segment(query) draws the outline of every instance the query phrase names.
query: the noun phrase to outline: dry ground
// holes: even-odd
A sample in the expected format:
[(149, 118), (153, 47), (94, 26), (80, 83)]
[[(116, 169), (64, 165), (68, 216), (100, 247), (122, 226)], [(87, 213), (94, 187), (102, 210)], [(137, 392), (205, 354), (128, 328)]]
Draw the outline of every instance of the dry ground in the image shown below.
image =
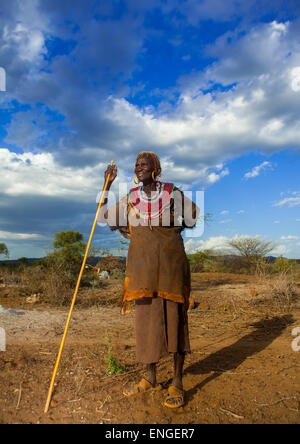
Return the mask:
[[(300, 307), (296, 301), (289, 312), (275, 302), (269, 287), (249, 276), (214, 273), (199, 273), (192, 276), (192, 296), (195, 301), (195, 307), (189, 311), (190, 334), (192, 353), (185, 358), (184, 383), (186, 394), (186, 405), (178, 410), (170, 410), (164, 407), (163, 403), (172, 374), (172, 357), (162, 360), (158, 366), (158, 380), (164, 385), (164, 390), (139, 395), (129, 399), (122, 397), (123, 386), (139, 380), (143, 373), (141, 367), (135, 363), (134, 308), (130, 315), (122, 316), (116, 303), (120, 298), (123, 284), (119, 281), (110, 281), (105, 288), (95, 295), (106, 304), (85, 308), (83, 303), (75, 306), (57, 377), (51, 405), (48, 414), (43, 413), (50, 380), (69, 308), (55, 308), (38, 304), (31, 306), (24, 304), (24, 299), (13, 297), (7, 287), (0, 288), (0, 305), (16, 309), (20, 316), (0, 312), (0, 327), (5, 329), (7, 342), (5, 352), (0, 352), (0, 423), (71, 423), (135, 424), (262, 423), (300, 423), (299, 353), (292, 350), (292, 330), (300, 325)], [(127, 370), (122, 375), (106, 375), (106, 358), (108, 354), (107, 333), (111, 341), (113, 354)], [(89, 295), (81, 294), (78, 299), (82, 302)]]

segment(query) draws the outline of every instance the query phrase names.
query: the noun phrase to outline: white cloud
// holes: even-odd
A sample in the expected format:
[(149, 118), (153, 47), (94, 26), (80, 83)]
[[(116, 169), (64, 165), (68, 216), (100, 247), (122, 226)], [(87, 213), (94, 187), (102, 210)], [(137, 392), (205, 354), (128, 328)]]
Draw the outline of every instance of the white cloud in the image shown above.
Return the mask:
[(284, 206), (293, 207), (300, 205), (300, 197), (288, 197), (290, 198), (285, 198), (278, 202), (274, 204), (274, 206), (278, 206), (280, 207)]
[(265, 161), (259, 165), (255, 167), (249, 172), (244, 175), (244, 178), (248, 179), (251, 178), (258, 177), (261, 172), (262, 171), (268, 168), (271, 168), (272, 166), (271, 162)]
[(82, 200), (86, 199), (90, 201), (96, 197), (97, 190), (103, 183), (103, 174), (105, 165), (99, 164), (92, 168), (91, 167), (79, 168), (63, 167), (56, 163), (51, 153), (29, 153), (19, 154), (13, 153), (6, 149), (0, 149), (0, 188), (2, 193), (9, 196), (34, 195), (57, 197), (66, 197), (72, 200)]
[[(51, 74), (46, 70), (36, 72), (12, 92), (19, 98), (44, 102), (52, 109), (57, 109), (65, 118), (65, 129), (59, 131), (49, 120), (45, 110), (34, 108), (28, 113), (16, 113), (7, 127), (7, 142), (28, 150), (34, 145), (40, 152), (51, 152), (57, 161), (67, 166), (93, 166), (112, 154), (115, 160), (122, 159), (128, 174), (137, 152), (143, 149), (150, 149), (157, 152), (165, 166), (164, 173), (170, 167), (169, 175), (171, 180), (195, 184), (212, 185), (229, 174), (229, 169), (222, 163), (259, 147), (269, 153), (289, 147), (300, 148), (299, 93), (292, 89), (291, 78), (295, 78), (300, 58), (300, 48), (292, 23), (261, 23), (240, 37), (238, 31), (223, 35), (209, 51), (218, 60), (203, 72), (181, 78), (176, 89), (178, 100), (171, 105), (166, 98), (157, 109), (133, 105), (120, 94), (108, 98), (104, 95), (97, 96), (94, 89), (84, 83), (71, 60), (64, 57), (57, 58), (51, 65)], [(217, 82), (226, 85), (232, 81), (238, 84), (227, 92), (206, 91)], [(256, 177), (263, 169), (272, 167), (269, 162), (265, 162), (246, 174), (245, 178)], [(142, 36), (137, 42), (137, 36), (132, 34), (132, 55), (141, 49)], [(32, 48), (37, 48), (36, 55), (43, 51), (42, 42), (32, 37)], [(102, 32), (93, 23), (93, 35)], [(82, 48), (74, 52), (79, 57), (84, 57)], [(96, 60), (93, 51), (88, 58), (90, 63)], [(126, 31), (129, 25), (128, 21), (121, 24)], [(256, 50), (263, 42), (264, 51)], [(39, 32), (44, 32), (45, 23)], [(28, 28), (27, 21), (22, 27)]]
[(229, 211), (228, 210), (224, 210), (220, 212), (221, 215), (225, 215), (229, 214)]
[(0, 238), (4, 240), (32, 240), (36, 239), (39, 240), (46, 239), (46, 237), (42, 235), (38, 234), (24, 233), (16, 233), (5, 231), (0, 231)]
[(208, 182), (209, 184), (213, 184), (221, 179), (226, 176), (229, 175), (229, 171), (228, 168), (226, 168), (218, 174), (214, 172), (210, 173), (208, 176)]
[(226, 219), (222, 220), (218, 223), (223, 224), (227, 224), (233, 221), (231, 220), (233, 219)]
[(198, 250), (213, 250), (220, 251), (220, 250), (224, 251), (225, 249), (229, 249), (227, 242), (230, 239), (224, 236), (214, 236), (216, 237), (211, 237), (207, 240), (199, 240), (189, 239), (189, 240), (185, 242), (185, 248), (187, 253), (190, 254), (194, 253)]
[(299, 239), (299, 237), (297, 236), (291, 235), (287, 235), (289, 236), (281, 236), (281, 238), (280, 239), (284, 241), (290, 241)]
[(291, 250), (290, 248), (285, 245), (277, 245), (272, 251), (270, 254), (273, 255), (288, 255)]
[(4, 45), (3, 50), (7, 46), (14, 46), (18, 48), (18, 55), (21, 60), (32, 62), (43, 53), (46, 53), (46, 49), (44, 45), (44, 37), (42, 32), (38, 29), (33, 28), (25, 25), (19, 22), (14, 28), (10, 30), (7, 25), (4, 27), (3, 34)]

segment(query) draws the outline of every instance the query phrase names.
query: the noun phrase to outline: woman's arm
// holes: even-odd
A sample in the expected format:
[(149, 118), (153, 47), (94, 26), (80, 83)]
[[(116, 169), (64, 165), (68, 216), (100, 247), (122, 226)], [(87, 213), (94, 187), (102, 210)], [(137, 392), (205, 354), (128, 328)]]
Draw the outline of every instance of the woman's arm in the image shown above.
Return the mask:
[(98, 221), (99, 223), (108, 224), (110, 229), (113, 231), (118, 229), (122, 235), (128, 239), (129, 239), (129, 231), (128, 222), (127, 207), (128, 209), (127, 195), (122, 197), (119, 201), (107, 209), (108, 199), (108, 194), (111, 186), (115, 179), (117, 175), (117, 165), (108, 165), (107, 169), (105, 172), (105, 184), (109, 173), (110, 175), (107, 185), (106, 191), (102, 205), (99, 212)]
[[(107, 209), (108, 198), (107, 197), (112, 184), (117, 176), (117, 166), (115, 165), (108, 165), (104, 175), (104, 183), (105, 185), (108, 175), (109, 174), (110, 174), (109, 181), (108, 179), (106, 190), (100, 211), (99, 210), (98, 222), (103, 223), (107, 223), (108, 212)], [(103, 184), (103, 188), (102, 192), (104, 190), (104, 186)]]

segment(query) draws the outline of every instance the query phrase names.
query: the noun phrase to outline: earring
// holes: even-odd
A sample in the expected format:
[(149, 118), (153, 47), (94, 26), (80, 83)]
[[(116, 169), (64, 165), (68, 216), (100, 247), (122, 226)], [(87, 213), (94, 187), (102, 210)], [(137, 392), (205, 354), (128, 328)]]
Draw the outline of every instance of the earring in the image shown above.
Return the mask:
[[(137, 183), (138, 185), (139, 181), (135, 174), (134, 173), (133, 180), (136, 185)], [(137, 182), (136, 183), (135, 176), (137, 178)]]
[(156, 176), (153, 174), (156, 172), (152, 171), (152, 178), (154, 182), (157, 182), (158, 180), (158, 175)]

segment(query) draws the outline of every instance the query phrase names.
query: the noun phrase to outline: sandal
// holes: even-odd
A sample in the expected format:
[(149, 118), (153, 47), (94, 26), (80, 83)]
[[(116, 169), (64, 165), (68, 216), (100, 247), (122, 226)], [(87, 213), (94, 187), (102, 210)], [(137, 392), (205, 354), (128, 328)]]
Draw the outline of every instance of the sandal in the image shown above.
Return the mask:
[(123, 390), (123, 395), (127, 397), (130, 397), (139, 393), (140, 393), (152, 390), (161, 390), (161, 385), (159, 384), (155, 386), (154, 386), (148, 381), (144, 378), (142, 378), (141, 381), (133, 386)]
[(183, 406), (184, 404), (184, 390), (183, 390), (171, 385), (168, 389), (168, 396), (164, 402), (164, 406), (170, 408), (178, 408)]

